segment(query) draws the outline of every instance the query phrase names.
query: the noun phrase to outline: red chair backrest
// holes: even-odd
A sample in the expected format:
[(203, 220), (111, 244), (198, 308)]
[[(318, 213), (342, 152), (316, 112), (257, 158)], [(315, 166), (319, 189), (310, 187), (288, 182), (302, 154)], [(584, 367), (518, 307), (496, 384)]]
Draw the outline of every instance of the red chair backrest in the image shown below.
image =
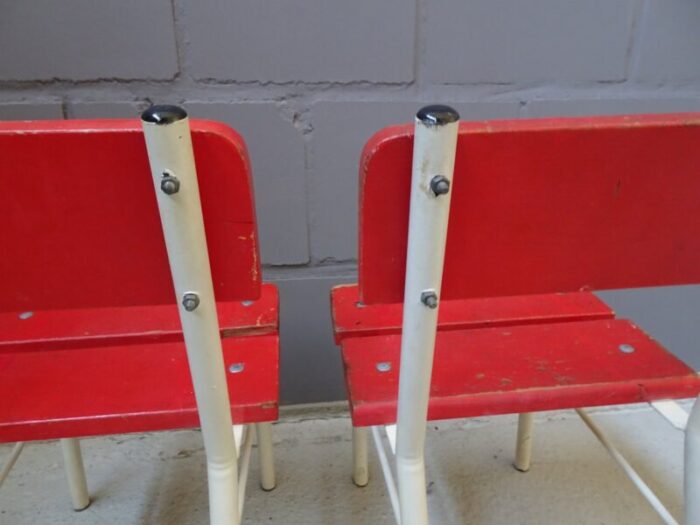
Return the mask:
[[(141, 124), (138, 120), (104, 121), (0, 122), (0, 206), (2, 213), (0, 232), (0, 311), (14, 311), (166, 304), (175, 301), (169, 267)], [(191, 120), (193, 144), (216, 299), (220, 301), (256, 299), (260, 292), (260, 269), (250, 166), (243, 139), (227, 126), (214, 122)]]
[[(700, 114), (658, 115), (480, 122), (460, 124), (442, 292), (446, 299), (700, 283)], [(360, 166), (360, 226), (359, 271), (360, 298), (366, 304), (401, 302), (403, 298), (412, 154), (413, 124), (388, 128), (375, 135), (365, 147)]]

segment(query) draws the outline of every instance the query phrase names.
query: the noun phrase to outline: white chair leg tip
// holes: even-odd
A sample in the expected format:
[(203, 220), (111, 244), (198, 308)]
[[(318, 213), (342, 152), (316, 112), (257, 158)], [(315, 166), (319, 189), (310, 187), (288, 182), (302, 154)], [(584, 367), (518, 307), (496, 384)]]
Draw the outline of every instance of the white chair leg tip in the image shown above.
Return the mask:
[(530, 466), (524, 467), (518, 466), (517, 464), (513, 463), (513, 468), (517, 471), (523, 473), (525, 473), (529, 472), (530, 468)]
[(88, 500), (87, 504), (81, 507), (75, 507), (72, 509), (76, 512), (80, 512), (85, 510), (91, 506), (92, 500)]
[(276, 489), (277, 485), (276, 483), (272, 485), (271, 486), (267, 485), (260, 484), (260, 488), (264, 491), (266, 492), (270, 492)]
[(368, 476), (361, 479), (356, 479), (358, 478), (353, 477), (352, 482), (353, 480), (354, 485), (358, 487), (359, 488), (363, 488), (367, 486), (369, 482)]

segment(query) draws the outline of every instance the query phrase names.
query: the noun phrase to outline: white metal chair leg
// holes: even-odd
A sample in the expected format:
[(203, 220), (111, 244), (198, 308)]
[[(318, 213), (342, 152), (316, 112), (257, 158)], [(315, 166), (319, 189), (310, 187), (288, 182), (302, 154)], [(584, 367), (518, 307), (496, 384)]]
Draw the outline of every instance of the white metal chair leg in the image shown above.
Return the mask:
[(253, 437), (257, 430), (252, 425), (248, 425), (240, 448), (241, 452), (240, 455), (241, 461), (239, 470), (238, 487), (238, 514), (240, 520), (242, 516), (244, 508), (245, 496), (252, 449)]
[(352, 433), (353, 453), (353, 481), (356, 486), (361, 487), (367, 486), (369, 480), (368, 467), (368, 427), (353, 427)]
[(274, 464), (274, 456), (272, 436), (271, 423), (256, 423), (256, 430), (258, 442), (258, 450), (260, 463), (261, 477), (260, 485), (263, 490), (270, 491), (276, 487), (276, 480)]
[(184, 110), (173, 106), (154, 106), (142, 114), (142, 122), (155, 190), (182, 327), (201, 425), (207, 463), (211, 525), (239, 525), (238, 470), (227, 385), (216, 308), (188, 118)]
[(89, 506), (90, 502), (79, 440), (74, 438), (60, 439), (63, 454), (64, 466), (69, 489), (74, 510), (78, 511), (83, 510)]
[(522, 472), (526, 472), (530, 469), (532, 449), (532, 438), (534, 418), (532, 413), (523, 413), (519, 415), (516, 448), (516, 454), (514, 464), (515, 469)]
[(5, 463), (0, 471), (0, 487), (3, 483), (8, 476), (10, 472), (20, 455), (22, 451), (24, 446), (24, 442), (17, 442), (14, 446), (11, 452), (9, 457)]
[(685, 438), (684, 490), (685, 508), (685, 521), (686, 525), (700, 525), (700, 401), (696, 400), (687, 423)]
[(446, 242), (458, 131), (459, 114), (447, 106), (430, 106), (420, 110), (416, 116), (413, 155), (408, 239), (402, 332), (397, 424), (396, 462), (399, 493), (400, 513), (402, 525), (426, 525), (428, 521), (424, 460), (424, 450), (429, 397)]

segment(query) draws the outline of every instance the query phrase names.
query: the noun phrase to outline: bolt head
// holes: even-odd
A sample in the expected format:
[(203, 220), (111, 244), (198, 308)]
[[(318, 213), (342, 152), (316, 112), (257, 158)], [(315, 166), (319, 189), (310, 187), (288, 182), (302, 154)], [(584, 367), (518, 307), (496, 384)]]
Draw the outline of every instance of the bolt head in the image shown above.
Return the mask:
[(437, 308), (438, 304), (438, 298), (436, 293), (432, 290), (426, 290), (421, 293), (421, 302), (426, 306), (431, 309)]
[(188, 292), (183, 295), (182, 304), (186, 311), (190, 312), (195, 310), (199, 305), (200, 301), (199, 297), (196, 293), (192, 292)]
[(175, 176), (171, 175), (164, 175), (161, 180), (160, 187), (163, 192), (168, 195), (172, 195), (179, 192), (180, 186), (180, 181)]
[(436, 175), (431, 179), (430, 183), (430, 187), (434, 194), (437, 196), (443, 195), (448, 193), (450, 189), (450, 182), (447, 178), (442, 175)]

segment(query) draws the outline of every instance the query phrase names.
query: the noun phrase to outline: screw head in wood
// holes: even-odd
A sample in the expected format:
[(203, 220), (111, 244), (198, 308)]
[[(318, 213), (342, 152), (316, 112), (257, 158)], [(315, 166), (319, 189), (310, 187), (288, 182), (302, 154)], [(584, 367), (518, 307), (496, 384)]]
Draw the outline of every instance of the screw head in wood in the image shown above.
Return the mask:
[(241, 362), (237, 363), (234, 363), (229, 366), (229, 372), (233, 374), (239, 373), (243, 371), (245, 367), (245, 364)]
[(386, 372), (390, 371), (392, 367), (390, 362), (378, 362), (376, 365), (376, 369), (380, 372)]

